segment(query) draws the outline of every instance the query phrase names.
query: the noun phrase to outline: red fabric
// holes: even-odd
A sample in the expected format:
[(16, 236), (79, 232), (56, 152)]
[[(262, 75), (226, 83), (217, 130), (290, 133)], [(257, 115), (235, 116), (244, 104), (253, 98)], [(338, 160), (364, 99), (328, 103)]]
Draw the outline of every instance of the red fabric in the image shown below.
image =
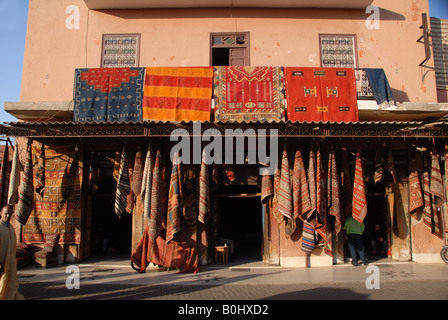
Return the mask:
[(148, 227), (146, 227), (136, 249), (132, 255), (131, 260), (140, 267), (140, 273), (146, 272), (145, 271), (150, 262), (151, 263), (161, 266), (175, 268), (179, 268), (181, 273), (197, 273), (199, 270), (199, 255), (194, 241), (189, 238), (189, 241), (181, 242), (172, 240), (168, 244), (165, 238), (165, 233), (162, 233), (154, 242), (150, 240), (148, 229)]
[(311, 68), (285, 67), (286, 79), (286, 94), (288, 106), (287, 111), (288, 119), (292, 121), (307, 122), (316, 122), (321, 121), (328, 122), (355, 122), (359, 120), (357, 103), (356, 86), (356, 81), (354, 73), (354, 69), (344, 68)]
[(353, 193), (352, 208), (352, 212), (353, 218), (357, 220), (358, 222), (362, 223), (367, 213), (366, 187), (364, 177), (362, 162), (362, 158), (360, 152), (357, 153), (356, 161), (354, 182)]
[(311, 204), (306, 173), (301, 150), (297, 149), (296, 151), (294, 164), (293, 175), (293, 193), (294, 215), (294, 219), (300, 218), (304, 221), (311, 210)]

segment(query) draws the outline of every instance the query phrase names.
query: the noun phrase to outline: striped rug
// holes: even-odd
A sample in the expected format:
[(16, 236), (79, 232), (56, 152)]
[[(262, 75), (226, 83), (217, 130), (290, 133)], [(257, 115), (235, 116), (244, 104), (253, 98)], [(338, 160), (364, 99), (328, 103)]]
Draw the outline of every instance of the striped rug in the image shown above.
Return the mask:
[(27, 149), (25, 166), (21, 176), (21, 181), (18, 194), (18, 204), (16, 210), (16, 218), (21, 225), (26, 225), (28, 219), (34, 208), (34, 196), (33, 173), (32, 157), (31, 144), (30, 138), (27, 143)]
[(121, 153), (121, 159), (119, 169), (117, 186), (115, 198), (115, 212), (119, 218), (126, 210), (128, 202), (127, 201), (127, 197), (130, 191), (129, 168), (129, 155), (127, 150), (125, 146), (124, 146)]
[(278, 208), (279, 212), (283, 215), (286, 220), (286, 226), (285, 231), (288, 237), (295, 231), (296, 226), (296, 222), (294, 218), (294, 214), (291, 183), (288, 154), (286, 144), (285, 146), (282, 155), (281, 170), (280, 175), (281, 173), (280, 180), (278, 198)]

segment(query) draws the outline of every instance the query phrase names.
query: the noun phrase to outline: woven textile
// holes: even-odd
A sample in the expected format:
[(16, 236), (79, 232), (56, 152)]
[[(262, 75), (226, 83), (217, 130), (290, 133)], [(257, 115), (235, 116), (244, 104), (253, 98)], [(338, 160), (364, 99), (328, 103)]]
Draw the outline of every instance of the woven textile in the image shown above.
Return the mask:
[(286, 224), (285, 231), (287, 236), (290, 236), (295, 230), (296, 226), (296, 222), (294, 218), (294, 213), (291, 182), (289, 164), (287, 148), (285, 143), (284, 149), (282, 154), (281, 171), (280, 181), (278, 195), (278, 211), (283, 215), (286, 220)]
[(261, 190), (261, 203), (263, 204), (267, 204), (272, 197), (274, 193), (274, 190), (271, 175), (264, 174), (262, 177)]
[(198, 183), (199, 185), (198, 171), (196, 167), (192, 165), (189, 165), (184, 168), (183, 180), (184, 202), (184, 211), (183, 215), (186, 222), (189, 227), (191, 233), (195, 233), (197, 229), (198, 205), (198, 197), (197, 199), (198, 191)]
[(417, 163), (416, 157), (415, 153), (411, 155), (409, 170), (409, 211), (411, 216), (415, 219), (417, 219), (416, 213), (417, 209), (421, 209), (424, 204), (422, 191)]
[(433, 214), (432, 209), (432, 205), (430, 189), (430, 170), (428, 158), (424, 157), (423, 160), (422, 186), (424, 204), (423, 213), (423, 223), (429, 228), (433, 231), (433, 220), (432, 216)]
[(309, 122), (326, 121), (335, 122), (354, 122), (359, 120), (357, 103), (356, 84), (355, 74), (353, 69), (343, 68), (307, 68), (285, 67), (286, 89), (286, 95), (288, 103), (288, 119), (292, 121)]
[(312, 224), (306, 221), (305, 220), (303, 224), (302, 241), (302, 251), (307, 253), (311, 253), (314, 251), (315, 247), (315, 237), (314, 228)]
[(348, 163), (348, 154), (347, 150), (343, 150), (342, 157), (342, 172), (341, 185), (343, 206), (342, 207), (343, 211), (341, 223), (344, 223), (344, 217), (352, 213), (352, 195), (353, 197), (352, 184)]
[(357, 220), (358, 222), (362, 223), (367, 213), (366, 187), (365, 183), (364, 176), (362, 161), (362, 157), (360, 152), (358, 152), (356, 158), (355, 173), (353, 190), (352, 211), (353, 218)]
[(150, 218), (151, 198), (152, 175), (153, 165), (153, 160), (152, 143), (150, 142), (147, 149), (145, 160), (143, 175), (142, 179), (141, 194), (143, 202), (143, 208), (144, 216), (148, 219)]
[[(315, 153), (313, 149), (313, 147), (311, 147), (309, 156), (308, 171), (308, 180), (310, 196), (311, 208), (311, 210), (307, 217), (307, 220), (311, 219), (311, 217), (317, 210), (317, 195), (316, 174), (316, 162)], [(315, 221), (311, 224), (316, 225)]]
[(391, 105), (396, 105), (393, 96), (392, 91), (389, 85), (388, 80), (385, 74), (384, 69), (365, 68), (363, 69), (366, 73), (367, 77), (369, 81), (369, 85), (372, 90), (375, 99), (378, 105), (383, 107), (387, 107)]
[(144, 72), (144, 68), (97, 68), (85, 69), (76, 69), (75, 74), (74, 122), (100, 122), (104, 121), (117, 122), (127, 122), (131, 121), (136, 122), (142, 120), (142, 103)]
[(60, 148), (54, 149), (46, 145), (44, 150), (45, 164), (45, 188), (42, 197), (35, 195), (35, 209), (23, 229), (23, 240), (30, 243), (37, 242), (46, 242), (48, 235), (60, 234), (60, 243), (67, 244), (79, 244), (81, 239), (81, 189), (83, 173), (82, 153), (68, 148)]
[(430, 188), (430, 192), (434, 198), (436, 207), (440, 208), (445, 201), (445, 194), (444, 190), (442, 177), (439, 160), (434, 149), (431, 153), (431, 165)]
[(272, 208), (273, 215), (277, 222), (280, 223), (284, 220), (283, 215), (279, 212), (278, 208), (279, 194), (279, 188), (281, 177), (281, 169), (277, 168), (274, 174), (274, 194), (272, 202), (272, 204), (273, 210)]
[(301, 150), (297, 148), (295, 155), (294, 165), (293, 172), (293, 181), (292, 185), (293, 193), (293, 197), (294, 219), (301, 218), (299, 219), (305, 220), (311, 210), (311, 203), (306, 173)]
[(285, 119), (284, 80), (282, 67), (273, 67), (225, 66), (223, 67), (215, 67), (214, 88), (215, 110), (215, 117), (217, 121), (277, 121)]
[(8, 204), (15, 205), (18, 201), (18, 193), (20, 182), (20, 178), (22, 170), (22, 166), (20, 162), (19, 155), (18, 145), (16, 144), (14, 151), (11, 170), (9, 187), (8, 194), (8, 201), (7, 199)]
[(21, 180), (19, 188), (18, 197), (18, 203), (16, 211), (16, 218), (20, 224), (25, 225), (34, 208), (34, 194), (33, 175), (32, 156), (32, 152), (31, 141), (29, 140), (27, 144), (26, 163), (25, 161), (24, 170), (21, 175)]
[(178, 153), (176, 153), (173, 159), (169, 190), (168, 200), (167, 221), (166, 241), (169, 242), (173, 239), (174, 235), (180, 230), (180, 219), (183, 212), (183, 202), (182, 187), (181, 178), (182, 174), (181, 170), (181, 166)]
[(131, 256), (131, 260), (140, 267), (140, 273), (146, 272), (145, 271), (150, 262), (151, 263), (161, 266), (180, 269), (180, 273), (196, 273), (200, 270), (199, 260), (199, 256), (196, 243), (191, 239), (180, 242), (172, 240), (173, 241), (167, 242), (163, 233), (154, 242), (150, 238), (149, 228), (146, 226), (143, 236), (140, 240), (135, 251)]
[(7, 204), (9, 187), (10, 175), (11, 170), (9, 162), (9, 151), (8, 142), (4, 145), (4, 149), (3, 158), (1, 163), (0, 178), (0, 208)]
[(158, 236), (161, 229), (163, 215), (162, 214), (161, 195), (162, 187), (161, 156), (160, 147), (156, 152), (156, 155), (154, 165), (152, 181), (151, 198), (151, 208), (150, 213), (149, 228), (148, 230), (149, 234), (149, 238), (151, 242), (155, 242), (155, 240)]
[(385, 164), (380, 145), (379, 145), (376, 152), (375, 157), (375, 165), (374, 178), (374, 182), (376, 183), (381, 182), (385, 175), (386, 164)]
[(115, 203), (114, 208), (117, 215), (119, 218), (125, 212), (128, 204), (127, 198), (130, 191), (129, 166), (129, 156), (127, 148), (123, 147), (121, 154), (121, 159), (119, 169), (117, 187), (115, 197)]
[(209, 178), (208, 166), (205, 162), (205, 150), (202, 156), (202, 160), (199, 181), (199, 208), (198, 221), (204, 224), (206, 218), (210, 211), (210, 199)]
[(316, 193), (317, 197), (316, 202), (317, 206), (318, 224), (315, 228), (316, 232), (321, 236), (324, 247), (324, 252), (331, 256), (332, 254), (332, 245), (331, 232), (329, 222), (327, 216), (328, 212), (327, 203), (326, 178), (323, 166), (323, 161), (321, 151), (319, 146), (316, 153)]
[(44, 148), (44, 144), (39, 143), (41, 144), (34, 145), (37, 143), (34, 143), (32, 147), (34, 152), (32, 154), (33, 158), (34, 178), (35, 192), (42, 196), (44, 191), (45, 185), (45, 163)]
[(393, 158), (392, 152), (389, 148), (387, 155), (387, 160), (386, 167), (389, 172), (390, 173), (392, 177), (394, 182), (398, 181), (397, 180), (396, 172), (394, 163)]
[(211, 103), (213, 84), (213, 67), (183, 67), (179, 68), (169, 67), (151, 67), (146, 69), (145, 82), (145, 87), (143, 99), (143, 120), (178, 121), (210, 121)]
[(342, 225), (341, 224), (342, 219), (341, 214), (341, 199), (340, 180), (339, 182), (340, 177), (338, 172), (337, 167), (336, 159), (334, 149), (332, 149), (329, 156), (328, 171), (328, 186), (327, 190), (328, 194), (327, 196), (328, 202), (328, 213), (334, 217), (334, 233), (338, 234), (341, 230)]
[(138, 196), (141, 192), (143, 177), (143, 172), (144, 160), (142, 152), (140, 148), (138, 148), (137, 153), (136, 151), (133, 169), (133, 173), (132, 177), (131, 188), (135, 196)]

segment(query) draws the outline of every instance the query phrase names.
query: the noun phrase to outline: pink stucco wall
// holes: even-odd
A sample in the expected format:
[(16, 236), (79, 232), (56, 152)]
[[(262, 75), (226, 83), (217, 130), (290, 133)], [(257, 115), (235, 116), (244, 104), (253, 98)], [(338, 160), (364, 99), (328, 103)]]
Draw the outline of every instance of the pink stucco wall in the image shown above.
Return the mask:
[[(424, 58), (424, 46), (416, 41), (421, 36), (421, 12), (429, 12), (428, 0), (376, 0), (372, 3), (380, 8), (380, 30), (366, 28), (367, 14), (362, 10), (308, 9), (262, 9), (250, 8), (149, 10), (117, 10), (99, 11), (89, 10), (82, 0), (30, 0), (28, 29), (24, 61), (21, 96), (21, 102), (71, 100), (73, 93), (74, 69), (80, 67), (100, 67), (102, 35), (106, 33), (141, 33), (140, 66), (197, 66), (209, 65), (210, 32), (250, 32), (250, 65), (302, 66), (320, 66), (319, 34), (357, 34), (357, 42), (359, 67), (375, 67), (384, 68), (399, 101), (426, 102), (437, 102), (434, 72), (427, 68), (418, 67)], [(66, 21), (69, 16), (65, 9), (70, 5), (76, 5), (80, 11), (80, 28), (71, 30), (66, 27)], [(428, 66), (432, 66), (433, 62), (429, 61)]]

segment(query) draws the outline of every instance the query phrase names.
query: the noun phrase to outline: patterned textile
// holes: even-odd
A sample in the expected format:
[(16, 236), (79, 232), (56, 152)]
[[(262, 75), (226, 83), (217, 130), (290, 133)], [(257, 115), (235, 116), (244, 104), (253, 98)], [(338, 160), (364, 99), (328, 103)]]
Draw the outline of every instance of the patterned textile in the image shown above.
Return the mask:
[(273, 196), (274, 192), (271, 175), (264, 174), (262, 177), (261, 190), (261, 203), (263, 204), (267, 204), (271, 198)]
[(364, 177), (361, 153), (358, 151), (356, 158), (355, 174), (354, 181), (353, 193), (352, 208), (352, 212), (353, 218), (357, 220), (358, 222), (362, 223), (367, 213), (366, 187)]
[(389, 148), (387, 155), (387, 162), (386, 167), (390, 174), (391, 174), (394, 181), (395, 183), (397, 179), (396, 174), (393, 158), (392, 152)]
[(35, 192), (42, 196), (44, 191), (45, 185), (45, 167), (44, 144), (40, 143), (39, 142), (36, 146), (33, 142), (32, 149), (33, 147), (33, 158), (34, 176)]
[(311, 146), (310, 151), (308, 167), (308, 180), (311, 206), (311, 210), (306, 218), (306, 220), (314, 227), (318, 226), (316, 217), (317, 207), (317, 196), (316, 173), (316, 159), (313, 145)]
[(288, 103), (288, 119), (292, 121), (309, 122), (327, 121), (332, 122), (354, 122), (359, 120), (357, 103), (356, 84), (355, 74), (353, 69), (345, 68), (314, 68), (310, 67), (306, 68), (285, 67), (286, 81), (286, 95)]
[(153, 165), (153, 160), (152, 143), (150, 142), (147, 149), (144, 167), (144, 170), (142, 179), (141, 194), (143, 201), (143, 207), (144, 207), (143, 211), (146, 218), (148, 219), (150, 218), (151, 198), (152, 175)]
[(197, 229), (198, 203), (197, 195), (198, 193), (198, 176), (196, 166), (190, 165), (185, 167), (184, 172), (183, 178), (184, 204), (184, 211), (183, 215), (186, 222), (189, 227), (191, 233), (195, 233)]
[(417, 166), (417, 162), (414, 154), (412, 154), (410, 159), (409, 180), (409, 211), (411, 216), (415, 219), (417, 219), (416, 213), (417, 209), (421, 208), (424, 204), (422, 190), (420, 182), (419, 172)]
[(199, 210), (198, 221), (204, 224), (206, 217), (210, 211), (210, 201), (209, 178), (208, 167), (205, 161), (205, 149), (202, 156), (202, 160), (199, 181)]
[(328, 197), (327, 195), (328, 202), (329, 214), (334, 216), (335, 220), (334, 225), (334, 233), (337, 234), (341, 231), (341, 199), (340, 180), (339, 182), (340, 177), (338, 172), (334, 149), (332, 148), (330, 152), (328, 168), (328, 189), (327, 187)]
[(87, 69), (75, 69), (75, 85), (74, 122), (100, 122), (104, 121), (117, 122), (127, 122), (131, 121), (136, 122), (142, 120), (142, 103), (144, 72), (144, 68), (97, 68)]
[(23, 240), (30, 243), (37, 242), (46, 242), (48, 236), (60, 234), (60, 243), (65, 244), (80, 244), (81, 238), (81, 191), (83, 172), (82, 153), (66, 148), (59, 148), (55, 149), (45, 145), (44, 153), (45, 169), (45, 190), (42, 197), (38, 196), (35, 197), (35, 209), (23, 229)]
[(433, 213), (432, 198), (430, 191), (430, 171), (428, 158), (424, 157), (423, 162), (422, 185), (424, 205), (423, 212), (423, 221), (424, 225), (430, 229), (433, 234), (436, 234), (435, 222), (433, 217)]
[(0, 208), (7, 204), (9, 187), (10, 175), (11, 167), (10, 169), (9, 160), (9, 150), (8, 141), (5, 145), (2, 162), (1, 161), (0, 180)]
[(121, 158), (121, 153), (118, 151), (116, 151), (114, 159), (114, 163), (113, 176), (114, 178), (118, 183), (119, 173)]
[(214, 89), (215, 109), (215, 117), (217, 121), (277, 121), (285, 119), (285, 109), (283, 68), (277, 67), (223, 66), (225, 67), (215, 67)]
[(294, 215), (294, 219), (300, 218), (301, 220), (305, 220), (308, 214), (311, 210), (311, 203), (308, 185), (306, 173), (301, 150), (297, 148), (295, 155), (293, 174), (293, 199)]
[(327, 203), (326, 178), (323, 167), (323, 162), (320, 147), (318, 146), (316, 154), (316, 183), (317, 191), (316, 189), (317, 200), (316, 198), (318, 220), (319, 224), (315, 226), (316, 232), (322, 237), (322, 241), (324, 244), (324, 252), (332, 257), (332, 243), (331, 232), (327, 216), (328, 212), (327, 207)]
[(432, 221), (431, 222), (431, 227), (432, 233), (438, 236), (441, 236), (442, 227), (441, 222), (441, 218), (440, 213), (441, 207), (445, 202), (445, 195), (443, 186), (443, 182), (440, 167), (439, 160), (437, 155), (435, 149), (431, 151), (431, 162), (430, 185), (429, 190), (431, 197), (430, 196), (431, 206), (431, 211), (430, 220), (428, 216), (426, 220), (427, 221), (426, 225), (428, 225), (428, 220)]
[(8, 201), (7, 199), (8, 204), (14, 205), (17, 204), (18, 200), (18, 192), (21, 178), (22, 166), (20, 162), (19, 155), (18, 145), (16, 144), (14, 151), (12, 165), (11, 170), (9, 187), (8, 194)]
[(183, 67), (179, 68), (167, 67), (152, 67), (146, 68), (145, 85), (143, 100), (143, 120), (178, 121), (210, 121), (212, 91), (213, 87), (213, 67)]
[(168, 201), (167, 222), (166, 241), (169, 242), (173, 239), (174, 235), (180, 230), (180, 218), (183, 211), (183, 202), (182, 187), (181, 178), (182, 174), (181, 169), (181, 165), (178, 153), (176, 153), (173, 159), (169, 190)]
[(31, 141), (28, 139), (27, 148), (26, 160), (24, 170), (21, 175), (21, 180), (19, 188), (18, 197), (19, 197), (16, 212), (16, 218), (20, 224), (25, 225), (34, 208), (34, 194), (33, 175), (32, 156)]
[(445, 201), (445, 196), (444, 192), (443, 183), (439, 160), (435, 150), (431, 151), (431, 165), (430, 188), (430, 194), (434, 197), (436, 208), (440, 208)]
[(142, 170), (144, 163), (143, 164), (142, 152), (140, 148), (138, 148), (138, 149), (135, 156), (131, 186), (131, 190), (132, 190), (135, 196), (138, 196), (141, 192), (143, 177), (143, 170)]
[(342, 219), (341, 223), (344, 223), (345, 217), (346, 216), (352, 213), (352, 195), (353, 197), (352, 184), (348, 163), (348, 153), (346, 149), (344, 149), (342, 155), (342, 171), (341, 186), (342, 192), (343, 198), (342, 196), (343, 205), (342, 209), (343, 209)]
[(286, 143), (282, 154), (281, 173), (279, 188), (278, 197), (278, 211), (283, 215), (286, 220), (286, 224), (285, 231), (287, 236), (290, 236), (295, 230), (296, 226), (296, 222), (294, 218), (294, 213), (291, 182), (289, 167), (288, 155)]
[(381, 181), (384, 178), (386, 166), (384, 160), (382, 153), (382, 151), (380, 146), (379, 144), (375, 155), (375, 165), (374, 178), (374, 182), (377, 183)]
[(115, 204), (114, 206), (116, 215), (119, 217), (126, 211), (127, 205), (127, 197), (130, 192), (129, 167), (129, 155), (127, 150), (125, 146), (124, 146), (121, 153), (121, 158), (118, 177), (117, 187), (115, 197)]
[(151, 242), (155, 242), (155, 240), (158, 236), (161, 229), (162, 221), (162, 208), (161, 199), (162, 183), (161, 178), (162, 174), (161, 165), (161, 153), (159, 147), (156, 152), (156, 156), (154, 165), (152, 181), (151, 200), (151, 207), (149, 224), (149, 228), (148, 230), (149, 234), (149, 238)]
[(143, 236), (140, 240), (135, 250), (130, 259), (141, 268), (139, 272), (144, 273), (149, 263), (172, 268), (179, 268), (181, 273), (196, 273), (200, 270), (199, 257), (196, 243), (191, 239), (180, 242), (172, 240), (173, 241), (167, 242), (163, 233), (154, 241), (152, 242), (148, 226), (146, 227)]
[(302, 251), (308, 253), (312, 253), (315, 247), (315, 238), (314, 229), (313, 225), (305, 220), (303, 225), (302, 242)]
[(369, 85), (372, 90), (375, 99), (378, 105), (385, 107), (387, 107), (391, 105), (395, 105), (395, 103), (391, 89), (388, 82), (387, 78), (383, 69), (364, 68), (369, 81)]
[(128, 192), (126, 198), (126, 204), (125, 211), (130, 214), (133, 212), (135, 203), (135, 196), (134, 192), (132, 188), (133, 175), (134, 169), (135, 154), (129, 153), (128, 156), (127, 166), (128, 168), (128, 175), (127, 179), (129, 180), (129, 187)]
[(274, 194), (272, 204), (273, 210), (272, 210), (274, 217), (277, 221), (279, 223), (280, 223), (284, 220), (283, 215), (279, 212), (278, 208), (279, 192), (279, 188), (281, 177), (281, 172), (279, 168), (277, 168), (274, 174)]

